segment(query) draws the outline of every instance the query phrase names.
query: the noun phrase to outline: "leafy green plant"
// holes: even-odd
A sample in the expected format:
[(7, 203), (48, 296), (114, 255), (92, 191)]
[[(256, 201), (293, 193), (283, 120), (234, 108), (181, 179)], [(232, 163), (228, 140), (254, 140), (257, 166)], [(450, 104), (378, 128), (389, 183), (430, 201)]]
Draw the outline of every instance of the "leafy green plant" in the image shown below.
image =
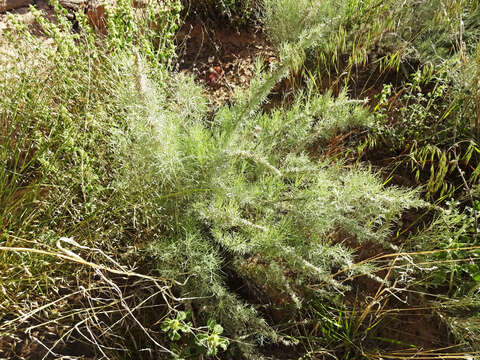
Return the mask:
[(221, 336), (223, 332), (223, 327), (215, 322), (214, 320), (209, 320), (207, 327), (209, 333), (205, 334), (199, 334), (197, 337), (197, 344), (206, 348), (206, 356), (216, 356), (220, 347), (223, 351), (227, 350), (229, 343), (228, 339)]
[[(162, 331), (166, 332), (171, 340), (176, 342), (180, 340), (184, 337), (185, 346), (182, 348), (177, 345), (176, 348), (179, 354), (174, 354), (174, 358), (180, 358), (184, 356), (189, 357), (203, 353), (207, 356), (216, 356), (220, 349), (226, 351), (229, 344), (229, 340), (221, 335), (223, 332), (223, 327), (211, 319), (207, 321), (206, 332), (201, 328), (195, 329), (190, 321), (186, 321), (187, 317), (189, 317), (189, 313), (183, 311), (179, 311), (174, 319), (167, 318), (162, 322), (161, 327)], [(194, 341), (191, 340), (193, 336)]]
[[(451, 332), (459, 344), (464, 344), (459, 348), (468, 351), (478, 351), (478, 342), (480, 338), (480, 333), (478, 325), (478, 312), (479, 306), (477, 295), (480, 288), (480, 251), (478, 239), (478, 201), (474, 201), (473, 206), (460, 206), (459, 201), (451, 200), (446, 203), (445, 209), (437, 208), (433, 215), (433, 220), (409, 237), (406, 247), (412, 253), (408, 254), (407, 262), (399, 267), (400, 271), (405, 272), (411, 271), (415, 280), (409, 286), (412, 292), (421, 294), (420, 300), (423, 306), (432, 310)], [(410, 270), (414, 267), (415, 271)]]
[(179, 340), (181, 337), (181, 333), (188, 333), (192, 331), (192, 322), (185, 322), (187, 317), (187, 313), (180, 311), (174, 319), (165, 319), (162, 323), (161, 329), (168, 334), (169, 338), (173, 341)]

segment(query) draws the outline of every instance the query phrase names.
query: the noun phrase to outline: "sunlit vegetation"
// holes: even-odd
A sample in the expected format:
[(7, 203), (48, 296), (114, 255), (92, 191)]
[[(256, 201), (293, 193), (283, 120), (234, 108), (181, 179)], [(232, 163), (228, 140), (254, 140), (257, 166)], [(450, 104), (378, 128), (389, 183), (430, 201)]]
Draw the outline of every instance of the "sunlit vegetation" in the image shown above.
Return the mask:
[[(123, 0), (106, 9), (105, 33), (92, 28), (86, 14), (76, 13), (75, 20), (56, 2), (56, 20), (49, 20), (32, 7), (36, 28), (20, 24), (0, 34), (0, 348), (0, 358), (177, 359), (407, 359), (476, 358), (480, 351), (480, 324), (479, 155), (480, 8), (474, 0), (423, 0), (412, 3), (398, 0), (254, 0), (152, 1), (140, 10)], [(175, 34), (179, 26), (193, 17), (239, 27), (259, 26), (278, 53), (279, 62), (264, 63), (261, 58), (248, 88), (236, 92), (229, 103), (212, 110), (205, 90), (192, 75), (176, 72)]]

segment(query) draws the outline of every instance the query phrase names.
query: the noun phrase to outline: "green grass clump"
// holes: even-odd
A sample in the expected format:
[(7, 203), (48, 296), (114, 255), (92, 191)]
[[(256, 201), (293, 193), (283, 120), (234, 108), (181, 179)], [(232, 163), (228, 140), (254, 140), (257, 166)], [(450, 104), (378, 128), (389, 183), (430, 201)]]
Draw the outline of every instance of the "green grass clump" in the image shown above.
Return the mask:
[[(425, 0), (412, 4), (396, 0), (370, 0), (366, 1), (346, 0), (313, 1), (305, 0), (295, 1), (291, 0), (263, 0), (263, 16), (266, 32), (277, 48), (286, 43), (296, 43), (304, 37), (315, 37), (316, 41), (310, 44), (306, 50), (309, 56), (304, 68), (297, 76), (304, 77), (316, 77), (322, 80), (322, 87), (339, 89), (343, 84), (349, 85), (357, 95), (363, 95), (386, 73), (397, 73), (397, 77), (403, 79), (423, 65), (432, 63), (438, 65), (460, 51), (465, 55), (475, 53), (479, 30), (478, 24), (479, 10), (477, 2), (469, 0), (453, 1)], [(419, 22), (419, 17), (425, 21)]]

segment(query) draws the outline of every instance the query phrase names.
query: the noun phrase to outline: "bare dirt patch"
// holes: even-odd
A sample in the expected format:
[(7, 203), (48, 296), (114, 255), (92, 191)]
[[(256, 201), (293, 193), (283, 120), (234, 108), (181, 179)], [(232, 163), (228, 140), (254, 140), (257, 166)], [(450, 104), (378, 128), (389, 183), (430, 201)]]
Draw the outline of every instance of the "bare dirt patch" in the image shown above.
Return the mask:
[(222, 26), (218, 24), (206, 24), (198, 20), (185, 21), (185, 23), (178, 32), (176, 37), (178, 58), (177, 69), (180, 72), (193, 75), (199, 83), (204, 85), (214, 107), (227, 103), (237, 88), (247, 88), (255, 72), (257, 60), (262, 60), (266, 65), (279, 61), (273, 47), (262, 33), (251, 28), (247, 29), (234, 28), (228, 25)]

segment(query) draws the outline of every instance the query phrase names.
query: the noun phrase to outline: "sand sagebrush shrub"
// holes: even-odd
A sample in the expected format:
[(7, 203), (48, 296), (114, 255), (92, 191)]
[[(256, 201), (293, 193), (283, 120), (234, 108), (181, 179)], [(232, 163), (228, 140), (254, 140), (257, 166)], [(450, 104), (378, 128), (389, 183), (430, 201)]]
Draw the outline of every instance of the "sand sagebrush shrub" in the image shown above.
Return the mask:
[[(397, 39), (404, 43), (402, 51), (407, 61), (418, 61), (422, 64), (432, 63), (438, 64), (461, 52), (466, 52), (462, 55), (471, 54), (475, 52), (480, 29), (479, 25), (480, 9), (477, 2), (470, 0), (453, 1), (426, 0), (417, 2), (414, 6), (399, 6), (396, 11), (398, 18), (405, 20), (397, 25), (397, 32), (403, 40)], [(424, 18), (422, 25), (417, 21)]]
[[(308, 157), (306, 149), (310, 143), (327, 138), (337, 129), (370, 124), (371, 118), (361, 105), (347, 99), (345, 95), (335, 101), (330, 95), (300, 94), (294, 105), (285, 112), (275, 111), (271, 114), (262, 114), (257, 105), (263, 101), (261, 94), (268, 95), (271, 79), (266, 75), (263, 81), (254, 82), (252, 89), (238, 99), (236, 105), (221, 108), (210, 125), (203, 122), (204, 99), (193, 95), (193, 109), (199, 109), (186, 118), (178, 108), (180, 101), (165, 102), (156, 92), (145, 92), (147, 106), (128, 123), (121, 152), (127, 153), (115, 186), (121, 203), (130, 203), (134, 209), (130, 213), (139, 233), (148, 228), (153, 229), (148, 237), (149, 251), (157, 260), (156, 269), (164, 277), (173, 279), (180, 284), (177, 288), (181, 297), (194, 299), (197, 320), (213, 318), (225, 327), (226, 335), (248, 345), (263, 340), (278, 341), (278, 336), (251, 302), (244, 300), (229, 284), (233, 276), (263, 291), (276, 291), (283, 294), (294, 307), (301, 308), (306, 285), (321, 282), (319, 293), (349, 289), (340, 279), (329, 278), (333, 269), (354, 263), (353, 250), (342, 244), (333, 244), (329, 235), (340, 229), (358, 242), (371, 241), (387, 244), (392, 229), (404, 209), (423, 205), (414, 192), (391, 187), (384, 188), (382, 182), (368, 169), (348, 169), (330, 162), (318, 163)], [(190, 79), (174, 80), (172, 88), (181, 92), (185, 86), (192, 87)], [(369, 273), (369, 267), (359, 266), (346, 273)], [(295, 278), (288, 277), (286, 273), (295, 273)]]

